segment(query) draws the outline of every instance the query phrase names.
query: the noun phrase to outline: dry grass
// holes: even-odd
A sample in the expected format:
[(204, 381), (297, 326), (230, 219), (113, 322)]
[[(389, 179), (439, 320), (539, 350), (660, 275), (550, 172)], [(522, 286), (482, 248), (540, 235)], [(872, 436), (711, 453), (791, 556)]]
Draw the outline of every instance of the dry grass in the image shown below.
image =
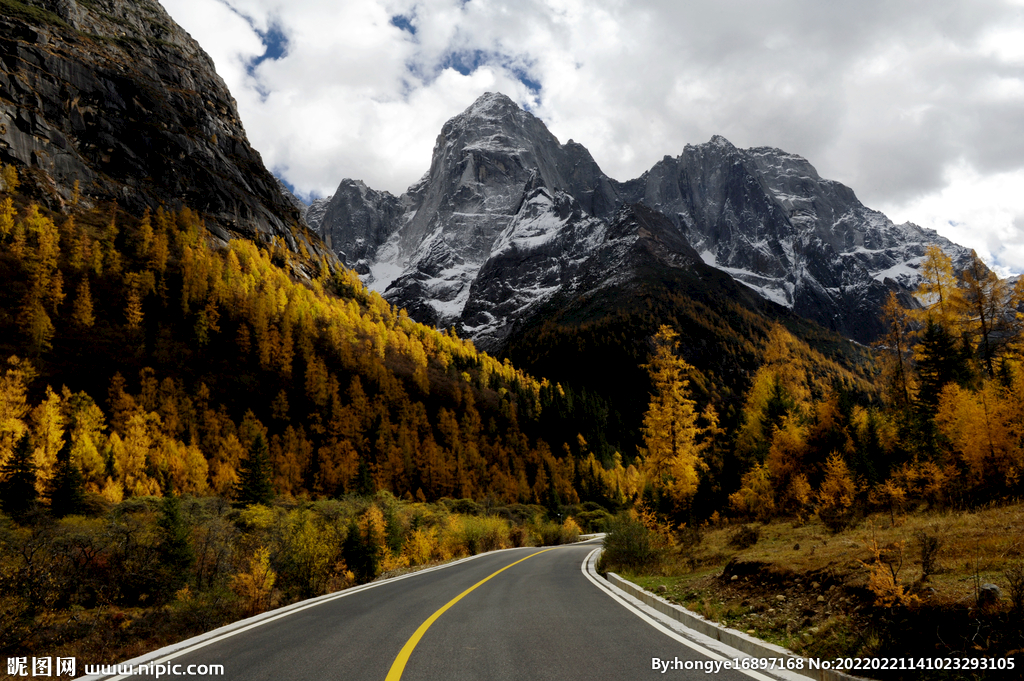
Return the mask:
[[(1007, 594), (1009, 585), (1002, 572), (1012, 563), (1024, 557), (1024, 503), (973, 511), (927, 512), (897, 518), (897, 525), (892, 527), (888, 514), (873, 514), (842, 533), (832, 534), (821, 524), (813, 520), (803, 524), (777, 521), (761, 526), (759, 540), (750, 548), (739, 550), (729, 544), (729, 539), (737, 528), (726, 526), (707, 530), (693, 558), (699, 564), (722, 567), (731, 559), (762, 562), (796, 573), (808, 573), (832, 569), (860, 577), (854, 584), (866, 584), (867, 572), (862, 563), (871, 560), (870, 544), (874, 539), (880, 547), (905, 541), (905, 561), (899, 577), (908, 584), (920, 581), (922, 574), (919, 536), (923, 534), (937, 537), (941, 543), (936, 556), (937, 571), (927, 579), (927, 585), (935, 589), (934, 602), (946, 604), (969, 604), (975, 597), (975, 575), (980, 583), (995, 583)], [(684, 574), (689, 572), (683, 565), (663, 570), (667, 574)]]
[[(717, 622), (747, 632), (800, 653), (814, 656), (893, 654), (893, 644), (905, 639), (905, 628), (940, 617), (945, 632), (962, 625), (999, 632), (1015, 620), (1011, 600), (1011, 576), (1024, 555), (1024, 503), (969, 511), (935, 511), (910, 514), (891, 523), (888, 513), (869, 516), (843, 532), (834, 535), (816, 520), (800, 524), (778, 521), (759, 526), (760, 537), (755, 545), (740, 550), (729, 543), (738, 526), (707, 528), (699, 545), (661, 564), (657, 575), (624, 575), (640, 585), (664, 597)], [(868, 585), (872, 567), (888, 567), (877, 562), (872, 546), (878, 547), (881, 557), (899, 566), (898, 579), (914, 597), (913, 606), (880, 607)], [(948, 655), (962, 649), (977, 655), (998, 655), (1017, 648), (1020, 631), (991, 636), (981, 646), (976, 639), (965, 646), (946, 640)], [(977, 608), (977, 586), (988, 583), (999, 585), (1004, 597), (994, 608)], [(939, 539), (932, 574), (923, 579), (921, 548), (925, 535)], [(921, 646), (934, 655), (938, 648), (922, 635)], [(898, 547), (903, 544), (901, 566)]]

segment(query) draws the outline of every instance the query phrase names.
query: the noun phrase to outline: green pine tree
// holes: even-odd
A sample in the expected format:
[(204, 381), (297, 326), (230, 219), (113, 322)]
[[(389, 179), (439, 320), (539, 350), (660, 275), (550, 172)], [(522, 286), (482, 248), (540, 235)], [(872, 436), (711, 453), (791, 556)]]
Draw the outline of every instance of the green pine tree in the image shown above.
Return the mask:
[(921, 410), (928, 417), (933, 416), (939, 401), (939, 396), (944, 386), (952, 381), (963, 387), (971, 382), (972, 376), (969, 350), (942, 325), (934, 322), (929, 318), (925, 329), (920, 338), (917, 351), (917, 367), (919, 379), (918, 399)]
[(51, 514), (58, 519), (73, 514), (81, 513), (84, 505), (84, 490), (83, 477), (78, 465), (74, 463), (71, 451), (71, 442), (69, 438), (57, 454), (56, 469), (50, 484), (50, 502)]
[(35, 464), (32, 459), (32, 450), (27, 430), (18, 441), (11, 456), (0, 470), (0, 508), (13, 518), (20, 519), (29, 513), (35, 505), (37, 500), (36, 483), (37, 477)]
[(160, 562), (164, 569), (165, 575), (164, 584), (168, 591), (175, 591), (187, 582), (188, 574), (195, 562), (195, 555), (190, 542), (189, 529), (182, 516), (179, 498), (172, 492), (164, 497), (160, 516), (157, 522), (160, 537), (157, 549)]
[(257, 432), (249, 450), (249, 457), (241, 462), (239, 480), (235, 487), (236, 505), (247, 507), (256, 504), (269, 505), (275, 496), (272, 484), (272, 473), (268, 445), (262, 432)]

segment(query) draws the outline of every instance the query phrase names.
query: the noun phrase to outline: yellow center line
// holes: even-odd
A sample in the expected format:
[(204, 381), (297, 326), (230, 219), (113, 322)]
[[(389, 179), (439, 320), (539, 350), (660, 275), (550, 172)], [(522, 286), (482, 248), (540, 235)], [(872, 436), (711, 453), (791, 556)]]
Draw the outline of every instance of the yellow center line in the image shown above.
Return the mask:
[(429, 627), (444, 613), (464, 597), (477, 588), (502, 572), (516, 565), (542, 553), (552, 550), (558, 547), (552, 547), (532, 554), (508, 565), (483, 579), (461, 593), (431, 615), (414, 633), (401, 650), (392, 665), (385, 681), (399, 681), (406, 665), (414, 649)]

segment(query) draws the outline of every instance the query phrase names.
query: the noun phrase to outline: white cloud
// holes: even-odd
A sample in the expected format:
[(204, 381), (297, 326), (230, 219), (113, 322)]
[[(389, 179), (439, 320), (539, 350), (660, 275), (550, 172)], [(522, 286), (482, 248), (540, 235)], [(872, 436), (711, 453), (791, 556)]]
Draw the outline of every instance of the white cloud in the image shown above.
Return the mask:
[[(531, 108), (562, 141), (572, 138), (586, 146), (609, 175), (624, 180), (638, 175), (662, 157), (721, 133), (738, 146), (773, 145), (807, 157), (823, 175), (851, 185), (866, 204), (936, 228), (1015, 271), (1024, 271), (1024, 239), (1017, 216), (1024, 215), (1024, 13), (1020, 2), (989, 0), (818, 2), (814, 0), (706, 0), (701, 2), (600, 0), (382, 0), (164, 0), (169, 12), (209, 51), (237, 101), (250, 140), (271, 167), (304, 194), (329, 194), (345, 176), (398, 194), (424, 173), (440, 126), (486, 90), (502, 91)], [(246, 68), (264, 52), (259, 36), (275, 26), (288, 40), (286, 55)], [(996, 197), (1001, 210), (984, 209), (974, 197)], [(949, 221), (972, 225), (959, 240)]]
[(879, 208), (897, 222), (909, 221), (938, 231), (953, 241), (975, 249), (980, 257), (1002, 275), (1021, 272), (1024, 261), (1024, 208), (1020, 201), (1021, 190), (1024, 186), (1024, 170), (983, 176), (963, 161), (949, 168), (945, 174), (945, 186), (940, 190), (903, 205), (880, 206)]

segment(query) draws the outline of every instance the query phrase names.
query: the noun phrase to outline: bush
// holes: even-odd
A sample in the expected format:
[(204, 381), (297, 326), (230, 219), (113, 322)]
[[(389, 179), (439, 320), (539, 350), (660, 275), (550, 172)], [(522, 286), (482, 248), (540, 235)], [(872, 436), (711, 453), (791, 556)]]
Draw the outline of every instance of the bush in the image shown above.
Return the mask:
[(606, 531), (614, 517), (608, 512), (602, 509), (596, 510), (586, 510), (578, 513), (575, 517), (583, 530), (589, 533)]
[(642, 571), (652, 571), (658, 568), (663, 562), (667, 548), (662, 537), (639, 520), (623, 513), (614, 518), (604, 539), (602, 561), (606, 569), (619, 570), (624, 569), (635, 572)]
[(755, 545), (760, 537), (760, 531), (756, 526), (750, 525), (742, 525), (731, 534), (728, 541), (729, 545), (741, 550), (749, 548)]
[(1009, 594), (1015, 611), (1024, 613), (1024, 562), (1018, 561), (1005, 568), (1004, 573), (1009, 585)]
[(463, 518), (460, 541), (470, 555), (495, 550), (506, 548), (510, 545), (509, 536), (509, 527), (506, 521), (495, 517), (482, 517), (468, 516)]
[(461, 515), (478, 516), (482, 514), (482, 510), (479, 504), (470, 499), (457, 499), (443, 498), (439, 500), (451, 513), (456, 513)]

